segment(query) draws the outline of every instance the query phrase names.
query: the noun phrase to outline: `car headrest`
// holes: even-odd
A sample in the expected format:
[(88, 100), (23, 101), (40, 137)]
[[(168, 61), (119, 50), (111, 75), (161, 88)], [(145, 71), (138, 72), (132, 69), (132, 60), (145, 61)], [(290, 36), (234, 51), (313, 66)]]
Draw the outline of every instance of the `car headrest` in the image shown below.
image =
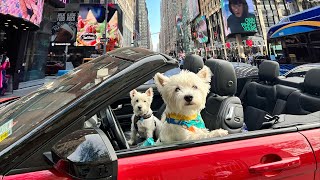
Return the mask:
[(183, 63), (183, 68), (184, 70), (188, 70), (192, 72), (197, 73), (203, 68), (204, 64), (202, 57), (197, 55), (187, 55), (185, 58), (184, 62)]
[(319, 81), (320, 73), (320, 68), (313, 68), (315, 69), (311, 69), (306, 73), (304, 81), (304, 91), (307, 93), (318, 96), (320, 95), (320, 85)]
[(237, 87), (237, 80), (235, 71), (233, 65), (229, 62), (225, 60), (211, 59), (210, 59), (206, 61), (205, 65), (210, 68), (213, 74), (211, 82), (211, 87), (210, 91), (221, 96), (232, 96), (236, 93)]
[(259, 79), (262, 81), (268, 81), (272, 82), (276, 80), (279, 75), (279, 69), (280, 71), (279, 63), (275, 61), (267, 60), (266, 60), (262, 62), (259, 67)]

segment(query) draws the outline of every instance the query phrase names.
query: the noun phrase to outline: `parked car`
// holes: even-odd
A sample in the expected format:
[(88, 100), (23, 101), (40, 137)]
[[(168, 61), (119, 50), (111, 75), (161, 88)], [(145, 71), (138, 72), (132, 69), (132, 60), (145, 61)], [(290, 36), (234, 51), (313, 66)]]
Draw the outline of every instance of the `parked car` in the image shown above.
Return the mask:
[[(319, 163), (320, 157), (320, 114), (315, 114), (310, 111), (303, 116), (295, 114), (287, 115), (285, 120), (267, 128), (235, 133), (222, 137), (144, 147), (128, 146), (126, 134), (130, 133), (130, 126), (132, 113), (129, 92), (136, 87), (138, 91), (144, 91), (150, 87), (154, 87), (154, 83), (145, 84), (158, 72), (165, 72), (172, 69), (178, 68), (178, 62), (165, 55), (138, 48), (120, 48), (80, 66), (30, 94), (0, 108), (0, 174), (4, 180), (47, 179), (191, 179), (306, 179), (319, 179), (320, 175)], [(152, 107), (156, 116), (161, 115), (163, 101), (155, 87)], [(270, 105), (271, 99), (263, 98), (254, 94), (247, 93), (247, 97), (253, 99), (257, 97), (270, 102), (264, 106)], [(91, 126), (85, 125), (87, 121), (100, 122)], [(314, 97), (314, 107), (318, 106), (319, 97)], [(294, 123), (296, 118), (305, 120), (299, 123)], [(234, 84), (229, 81), (226, 85), (230, 86)], [(218, 107), (205, 107), (214, 110)], [(247, 101), (248, 107), (254, 106)]]
[(282, 75), (285, 77), (304, 77), (307, 72), (311, 69), (316, 68), (320, 68), (320, 63), (311, 63), (309, 64), (304, 64), (296, 67), (288, 71), (288, 72)]
[(61, 62), (57, 61), (48, 61), (46, 65), (46, 74), (49, 75), (57, 74), (59, 70), (63, 70), (64, 68), (63, 64)]

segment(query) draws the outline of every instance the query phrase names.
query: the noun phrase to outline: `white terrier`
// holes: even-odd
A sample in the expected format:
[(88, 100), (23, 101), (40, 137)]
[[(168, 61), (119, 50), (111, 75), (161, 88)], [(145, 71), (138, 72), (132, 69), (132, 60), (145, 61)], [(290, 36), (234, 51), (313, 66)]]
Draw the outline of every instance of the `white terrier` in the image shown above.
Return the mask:
[(145, 93), (141, 93), (136, 91), (135, 89), (130, 92), (131, 102), (133, 109), (134, 115), (132, 116), (131, 133), (131, 137), (129, 141), (128, 140), (129, 145), (134, 145), (137, 141), (137, 135), (138, 135), (142, 138), (146, 139), (155, 137), (156, 140), (159, 136), (160, 131), (162, 124), (158, 118), (157, 118), (153, 115), (153, 111), (151, 109), (151, 105), (153, 98), (153, 89), (149, 88)]
[(163, 99), (166, 104), (166, 108), (162, 117), (163, 126), (162, 127), (159, 140), (163, 143), (170, 143), (176, 141), (195, 140), (212, 137), (225, 136), (229, 133), (227, 130), (220, 129), (211, 131), (205, 128), (205, 125), (200, 115), (200, 111), (205, 108), (206, 97), (209, 92), (212, 73), (210, 69), (205, 65), (197, 74), (187, 71), (181, 71), (178, 75), (174, 75), (169, 78), (159, 73), (156, 74), (154, 79), (159, 92), (161, 93)]

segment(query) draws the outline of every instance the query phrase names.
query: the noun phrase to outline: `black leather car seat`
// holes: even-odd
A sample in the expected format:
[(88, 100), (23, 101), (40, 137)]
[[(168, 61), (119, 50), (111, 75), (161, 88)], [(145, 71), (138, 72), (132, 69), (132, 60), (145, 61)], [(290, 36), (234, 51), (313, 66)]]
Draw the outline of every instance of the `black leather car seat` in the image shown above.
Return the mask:
[[(183, 70), (187, 70), (192, 72), (197, 73), (203, 68), (204, 64), (204, 63), (201, 56), (195, 55), (187, 55), (185, 58), (182, 68)], [(166, 107), (166, 106), (164, 103), (159, 109), (155, 115), (158, 119), (161, 119), (161, 117)]]
[(265, 114), (272, 114), (276, 103), (276, 88), (275, 84), (278, 78), (279, 74), (279, 63), (274, 61), (267, 60), (262, 62), (259, 67), (259, 73), (258, 71), (259, 81), (257, 82), (251, 82), (247, 84), (244, 88), (245, 93), (241, 100), (243, 101), (244, 111), (244, 121), (249, 131), (250, 130), (256, 130), (260, 129), (262, 124), (265, 120)]
[(233, 65), (229, 62), (224, 60), (210, 59), (206, 61), (205, 65), (209, 67), (212, 71), (213, 75), (211, 82), (211, 87), (210, 92), (207, 97), (206, 106), (204, 110), (202, 110), (201, 114), (206, 126), (210, 130), (212, 130), (221, 128), (226, 130), (230, 133), (236, 133), (241, 132), (243, 125), (243, 108), (240, 100), (238, 97), (234, 96), (236, 92), (237, 88), (237, 80), (235, 72)]
[(303, 85), (303, 90), (301, 91), (296, 91), (290, 94), (287, 101), (285, 109), (283, 114), (302, 115), (304, 115), (315, 112), (320, 111), (320, 84), (319, 80), (320, 74), (320, 68), (316, 68), (310, 70), (306, 73)]

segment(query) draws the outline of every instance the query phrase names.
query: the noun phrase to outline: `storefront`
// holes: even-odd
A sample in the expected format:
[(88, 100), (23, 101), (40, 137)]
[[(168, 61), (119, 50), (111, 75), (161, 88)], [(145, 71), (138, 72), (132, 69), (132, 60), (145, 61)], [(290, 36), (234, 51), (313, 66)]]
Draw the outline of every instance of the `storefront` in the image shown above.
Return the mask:
[(13, 82), (13, 89), (18, 89), (19, 85), (19, 82), (33, 80), (43, 78), (45, 69), (49, 44), (49, 40), (51, 33), (50, 15), (56, 7), (63, 7), (65, 2), (58, 0), (52, 0), (48, 1), (40, 0), (36, 1), (18, 0), (1, 0), (0, 13), (0, 32), (1, 36), (0, 41), (0, 53), (6, 52), (11, 62), (11, 67), (6, 72), (11, 75)]

